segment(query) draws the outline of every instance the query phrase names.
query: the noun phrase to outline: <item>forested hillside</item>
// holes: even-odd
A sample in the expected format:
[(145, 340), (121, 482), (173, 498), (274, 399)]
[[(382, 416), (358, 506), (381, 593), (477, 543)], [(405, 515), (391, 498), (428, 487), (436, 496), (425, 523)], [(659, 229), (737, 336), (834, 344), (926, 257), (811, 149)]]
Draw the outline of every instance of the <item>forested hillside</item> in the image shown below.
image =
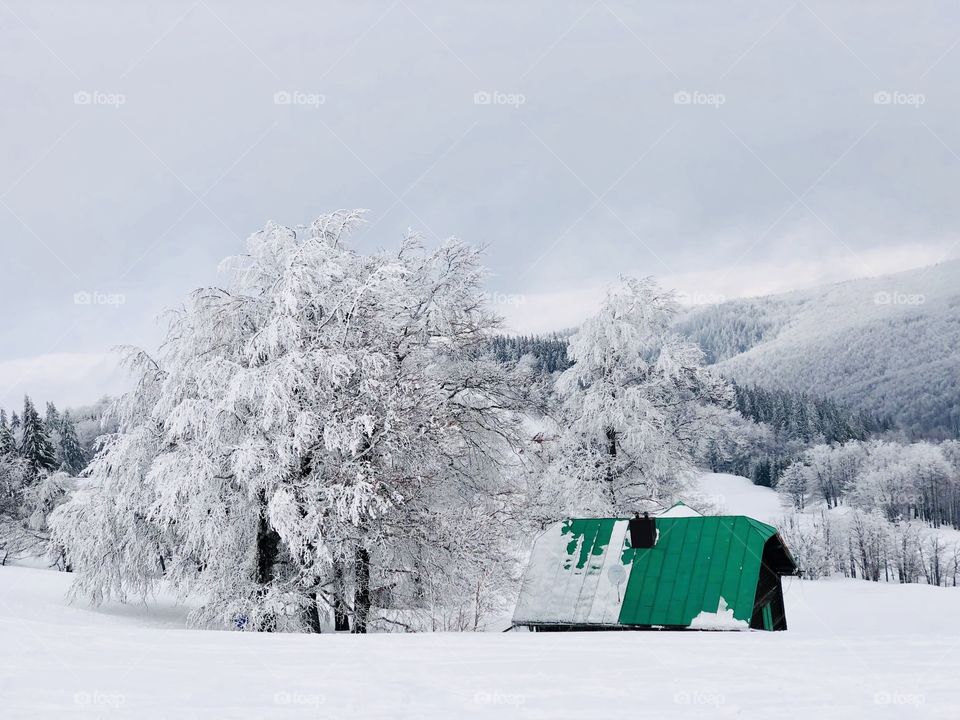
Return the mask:
[(892, 275), (853, 281), (771, 297), (735, 301), (692, 311), (677, 324), (679, 329), (702, 345), (709, 361), (716, 363), (721, 372), (740, 383), (819, 394), (875, 416), (888, 417), (912, 438), (943, 439), (960, 435), (960, 260)]
[(678, 329), (700, 345), (709, 363), (717, 363), (745, 352), (757, 345), (776, 336), (787, 320), (787, 313), (784, 307), (775, 300), (761, 301), (750, 299), (738, 299), (717, 305), (707, 306), (683, 317), (678, 323)]

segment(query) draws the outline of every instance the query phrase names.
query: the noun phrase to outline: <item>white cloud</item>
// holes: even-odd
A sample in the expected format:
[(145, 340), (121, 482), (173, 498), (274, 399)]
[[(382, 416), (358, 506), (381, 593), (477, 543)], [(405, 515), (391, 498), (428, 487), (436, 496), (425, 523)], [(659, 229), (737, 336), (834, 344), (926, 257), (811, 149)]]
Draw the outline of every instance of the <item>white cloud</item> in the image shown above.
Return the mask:
[(93, 402), (105, 394), (116, 394), (124, 390), (128, 377), (118, 366), (118, 358), (115, 354), (93, 353), (51, 353), (38, 356), (0, 362), (0, 407), (19, 411), (25, 394), (29, 394), (36, 404), (41, 405), (49, 401), (62, 408), (73, 407)]
[[(766, 262), (734, 264), (701, 271), (660, 276), (656, 279), (664, 286), (676, 291), (682, 305), (713, 304), (736, 298), (775, 294), (858, 278), (891, 274), (936, 263), (950, 258), (954, 242), (950, 238), (942, 240), (868, 249), (853, 254), (833, 244), (831, 252), (811, 250), (808, 256), (800, 259), (786, 258)], [(508, 332), (537, 333), (553, 331), (577, 325), (597, 310), (604, 295), (606, 285), (589, 285), (564, 291), (523, 294), (502, 294), (503, 298), (516, 300), (496, 304), (496, 308), (505, 318)]]

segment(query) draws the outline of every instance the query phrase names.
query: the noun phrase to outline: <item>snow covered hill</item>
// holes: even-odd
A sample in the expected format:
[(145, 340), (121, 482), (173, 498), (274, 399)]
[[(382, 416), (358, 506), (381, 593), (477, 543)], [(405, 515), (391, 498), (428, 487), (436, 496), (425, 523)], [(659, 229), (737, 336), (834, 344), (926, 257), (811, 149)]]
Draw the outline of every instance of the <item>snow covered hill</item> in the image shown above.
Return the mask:
[[(185, 630), (186, 610), (165, 597), (147, 606), (111, 605), (95, 610), (65, 602), (70, 575), (32, 568), (0, 566), (0, 718), (152, 719), (373, 718), (594, 718), (637, 716), (668, 719), (677, 718), (955, 718), (960, 716), (955, 680), (960, 673), (960, 589), (875, 583), (854, 580), (784, 581), (789, 631), (782, 633), (525, 633), (345, 635), (285, 635)], [(773, 492), (731, 475), (703, 475), (694, 497), (735, 513), (770, 521), (779, 516), (779, 497)]]
[(956, 433), (960, 425), (960, 261), (952, 261), (892, 275), (857, 280), (774, 296), (733, 301), (693, 311), (681, 324), (681, 328), (704, 346), (708, 354), (724, 372), (739, 381), (826, 395), (854, 407), (889, 415), (905, 427), (921, 434)]
[(781, 495), (770, 488), (755, 485), (748, 479), (740, 476), (720, 473), (705, 473), (698, 478), (690, 499), (695, 503), (699, 502), (713, 508), (717, 514), (744, 515), (777, 526), (784, 513)]

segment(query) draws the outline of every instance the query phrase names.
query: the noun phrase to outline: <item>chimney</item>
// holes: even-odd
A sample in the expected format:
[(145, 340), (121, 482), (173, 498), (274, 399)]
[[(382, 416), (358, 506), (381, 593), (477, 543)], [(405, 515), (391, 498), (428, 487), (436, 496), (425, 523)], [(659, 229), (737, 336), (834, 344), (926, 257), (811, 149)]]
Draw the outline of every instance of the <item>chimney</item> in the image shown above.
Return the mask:
[(641, 518), (638, 512), (629, 522), (628, 528), (630, 536), (630, 543), (632, 548), (653, 548), (656, 542), (656, 529), (655, 518), (650, 517), (648, 512), (644, 512)]

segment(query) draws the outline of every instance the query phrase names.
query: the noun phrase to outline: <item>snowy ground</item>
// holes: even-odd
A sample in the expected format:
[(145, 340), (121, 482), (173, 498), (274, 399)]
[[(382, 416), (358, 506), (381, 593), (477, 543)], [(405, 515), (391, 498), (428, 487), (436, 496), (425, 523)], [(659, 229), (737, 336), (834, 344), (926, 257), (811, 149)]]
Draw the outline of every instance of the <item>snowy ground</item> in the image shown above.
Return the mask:
[(290, 636), (182, 630), (183, 613), (172, 607), (87, 609), (67, 606), (62, 599), (69, 578), (46, 570), (0, 567), (0, 718), (301, 718), (598, 718), (631, 716), (649, 718), (739, 717), (744, 718), (960, 718), (960, 590), (875, 584), (860, 581), (788, 582), (787, 607), (790, 630), (784, 633), (528, 633)]
[[(184, 630), (184, 610), (162, 601), (148, 608), (112, 606), (95, 611), (63, 600), (70, 576), (45, 570), (0, 567), (0, 718), (154, 719), (353, 718), (578, 718), (799, 718), (960, 718), (960, 589), (876, 584), (853, 580), (785, 581), (788, 631), (783, 633), (527, 633), (291, 636)], [(702, 491), (723, 495), (728, 512), (752, 512), (759, 520), (775, 519), (777, 496), (731, 475), (703, 479)]]

